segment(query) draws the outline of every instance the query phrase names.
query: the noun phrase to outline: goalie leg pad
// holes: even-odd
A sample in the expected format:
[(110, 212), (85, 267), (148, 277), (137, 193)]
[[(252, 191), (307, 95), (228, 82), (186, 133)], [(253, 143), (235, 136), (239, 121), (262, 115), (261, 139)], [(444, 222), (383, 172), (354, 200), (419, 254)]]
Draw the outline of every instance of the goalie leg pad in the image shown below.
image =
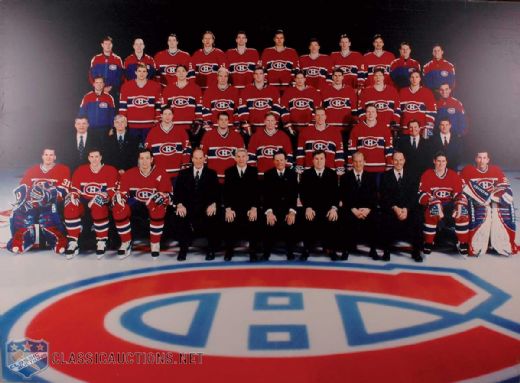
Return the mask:
[(491, 245), (499, 254), (508, 255), (516, 254), (517, 251), (515, 243), (515, 239), (516, 225), (513, 205), (493, 203), (491, 207)]
[(490, 206), (477, 204), (473, 202), (470, 202), (470, 229), (469, 233), (470, 255), (483, 255), (487, 253), (490, 238), (491, 228), (491, 210)]

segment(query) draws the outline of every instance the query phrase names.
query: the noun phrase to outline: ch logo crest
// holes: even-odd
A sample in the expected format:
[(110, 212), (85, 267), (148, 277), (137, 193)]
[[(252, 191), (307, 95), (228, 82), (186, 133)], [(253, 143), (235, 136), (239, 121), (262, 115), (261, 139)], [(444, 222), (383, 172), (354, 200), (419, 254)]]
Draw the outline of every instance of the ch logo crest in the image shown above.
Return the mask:
[(44, 340), (35, 340), (27, 338), (22, 340), (8, 342), (6, 345), (6, 365), (9, 370), (28, 379), (33, 375), (45, 370), (48, 366), (48, 343)]

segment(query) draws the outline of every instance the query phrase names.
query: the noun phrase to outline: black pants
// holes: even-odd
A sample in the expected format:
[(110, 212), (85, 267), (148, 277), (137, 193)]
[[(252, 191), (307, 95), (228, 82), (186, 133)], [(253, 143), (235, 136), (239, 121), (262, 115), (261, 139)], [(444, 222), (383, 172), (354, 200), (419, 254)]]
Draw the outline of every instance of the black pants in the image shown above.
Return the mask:
[[(285, 220), (286, 214), (280, 211), (278, 212), (275, 211), (274, 213), (277, 219), (276, 223), (272, 226), (265, 224), (263, 227), (263, 234), (264, 252), (270, 253), (276, 241), (284, 241), (286, 245), (287, 252), (292, 252), (294, 248), (295, 244), (296, 226), (296, 222), (292, 225), (288, 225)], [(262, 216), (264, 223), (266, 220), (265, 216)]]
[(325, 249), (332, 250), (336, 250), (337, 246), (338, 221), (332, 222), (326, 218), (327, 211), (317, 211), (316, 215), (312, 221), (308, 221), (303, 214), (302, 222), (304, 238), (303, 238), (305, 249), (309, 252), (317, 241), (321, 241)]
[(381, 243), (384, 250), (389, 250), (393, 243), (398, 240), (403, 240), (410, 241), (414, 249), (420, 249), (422, 244), (422, 222), (420, 210), (412, 210), (414, 209), (408, 211), (408, 215), (405, 221), (399, 221), (393, 211), (382, 211), (380, 232), (381, 234)]
[(343, 239), (343, 247), (347, 250), (353, 250), (357, 244), (364, 240), (367, 242), (370, 248), (374, 248), (376, 244), (375, 238), (376, 222), (376, 214), (373, 209), (365, 219), (359, 219), (349, 210), (344, 212), (343, 218), (344, 216), (343, 229), (341, 235)]
[(247, 211), (235, 211), (236, 215), (233, 222), (229, 223), (224, 220), (224, 231), (223, 236), (225, 240), (227, 251), (232, 251), (237, 241), (245, 239), (249, 241), (249, 252), (256, 252), (259, 229), (259, 219), (262, 219), (262, 214), (258, 212), (257, 220), (253, 222), (249, 221), (247, 214)]
[(201, 237), (206, 237), (208, 241), (208, 250), (212, 251), (216, 251), (219, 245), (218, 220), (218, 214), (211, 217), (208, 217), (204, 208), (203, 210), (199, 211), (188, 212), (185, 217), (176, 216), (177, 238), (178, 238), (181, 249), (187, 249), (192, 242), (194, 238)]

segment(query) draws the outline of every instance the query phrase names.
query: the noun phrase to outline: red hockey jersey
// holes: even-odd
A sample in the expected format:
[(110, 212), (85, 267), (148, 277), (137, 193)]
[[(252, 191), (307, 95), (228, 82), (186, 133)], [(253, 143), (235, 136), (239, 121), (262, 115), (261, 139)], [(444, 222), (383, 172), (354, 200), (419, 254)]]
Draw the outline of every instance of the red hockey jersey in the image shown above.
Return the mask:
[(263, 175), (265, 172), (273, 167), (273, 157), (275, 153), (281, 149), (285, 152), (288, 164), (292, 164), (293, 162), (292, 146), (289, 138), (285, 132), (277, 130), (272, 134), (268, 134), (265, 129), (259, 129), (252, 136), (249, 142), (248, 148), (249, 156), (248, 164), (257, 167), (259, 175)]
[(230, 74), (232, 85), (238, 89), (242, 89), (253, 83), (253, 75), (255, 68), (259, 63), (259, 55), (257, 50), (252, 48), (246, 48), (245, 53), (239, 53), (238, 48), (230, 49), (226, 52), (226, 61)]
[(211, 86), (216, 85), (217, 79), (217, 72), (220, 67), (226, 67), (226, 57), (223, 51), (215, 47), (210, 53), (205, 53), (204, 49), (197, 50), (192, 56), (192, 63), (195, 74), (196, 84), (203, 90), (204, 90)]
[(274, 47), (271, 47), (264, 49), (261, 58), (262, 65), (266, 68), (268, 81), (270, 85), (281, 87), (288, 87), (292, 82), (294, 73), (299, 67), (299, 60), (298, 55), (295, 49), (286, 47), (282, 51), (278, 52)]
[(304, 71), (306, 78), (306, 84), (320, 90), (327, 86), (329, 81), (330, 81), (332, 68), (332, 62), (329, 56), (323, 54), (319, 54), (319, 56), (314, 59), (309, 56), (311, 55), (302, 55), (299, 59), (299, 66), (302, 71)]
[(421, 128), (428, 126), (430, 129), (433, 128), (436, 112), (436, 103), (432, 92), (427, 88), (421, 86), (416, 92), (412, 92), (411, 87), (404, 88), (400, 90), (399, 94), (401, 114), (401, 127), (404, 134), (409, 134), (407, 127), (408, 122), (413, 119), (419, 121)]
[(125, 81), (134, 80), (136, 79), (136, 73), (138, 63), (143, 63), (146, 65), (148, 73), (147, 78), (152, 80), (156, 80), (156, 67), (155, 60), (150, 56), (144, 53), (140, 59), (134, 53), (126, 57), (124, 61), (124, 77)]
[(379, 91), (372, 86), (364, 89), (360, 92), (358, 114), (362, 121), (365, 117), (365, 112), (366, 106), (371, 104), (375, 106), (378, 112), (377, 117), (378, 121), (387, 126), (393, 121), (398, 124), (400, 120), (400, 102), (398, 93), (394, 87), (386, 84), (383, 90)]
[(329, 126), (321, 131), (317, 130), (315, 126), (313, 125), (301, 130), (298, 138), (297, 157), (297, 165), (309, 168), (313, 166), (313, 153), (317, 150), (321, 150), (325, 151), (326, 161), (326, 166), (331, 168), (334, 170), (339, 169), (343, 170), (345, 164), (344, 151), (342, 139), (339, 129)]
[(427, 169), (421, 177), (419, 188), (419, 202), (421, 205), (428, 206), (434, 201), (438, 201), (442, 204), (452, 201), (462, 203), (465, 201), (462, 194), (462, 180), (456, 172), (450, 169), (446, 169), (446, 171), (442, 176), (438, 176), (433, 169)]
[(253, 84), (248, 86), (242, 91), (241, 98), (241, 104), (239, 108), (239, 116), (241, 121), (246, 121), (255, 129), (258, 127), (263, 127), (266, 113), (271, 111), (279, 117), (282, 113), (280, 105), (280, 99), (278, 89), (272, 86), (267, 85), (259, 89)]
[(365, 165), (364, 169), (368, 172), (384, 172), (392, 167), (393, 143), (390, 130), (383, 123), (379, 122), (373, 127), (369, 127), (364, 120), (357, 125), (352, 129), (348, 143), (348, 167), (352, 168), (352, 158), (354, 153), (358, 151), (364, 153)]
[(396, 59), (393, 53), (384, 50), (381, 56), (376, 56), (375, 52), (370, 52), (364, 55), (363, 60), (363, 79), (361, 82), (364, 87), (373, 86), (373, 75), (375, 69), (380, 68), (384, 70), (385, 84), (393, 85), (390, 76), (390, 67), (391, 63)]
[(290, 87), (285, 91), (281, 101), (282, 106), (284, 110), (282, 118), (284, 123), (290, 123), (296, 126), (308, 126), (313, 120), (316, 107), (321, 106), (321, 96), (315, 88), (308, 86), (306, 86), (302, 91), (295, 87)]
[(148, 134), (145, 143), (145, 147), (151, 149), (154, 157), (154, 162), (156, 166), (166, 171), (170, 177), (176, 176), (181, 169), (181, 165), (189, 163), (191, 154), (191, 147), (186, 130), (179, 127), (174, 127), (168, 131), (163, 130), (159, 122)]
[(348, 55), (344, 56), (340, 51), (337, 52), (333, 52), (330, 57), (332, 62), (333, 69), (339, 68), (343, 70), (344, 74), (344, 84), (350, 86), (355, 89), (359, 88), (358, 87), (358, 81), (363, 81), (363, 57), (360, 52), (350, 51)]
[(234, 120), (238, 116), (239, 98), (239, 91), (234, 87), (229, 85), (226, 89), (222, 90), (215, 85), (208, 88), (205, 92), (203, 98), (204, 120), (210, 122), (214, 125), (216, 125), (218, 118), (218, 114), (223, 111), (227, 112), (229, 115), (229, 125), (233, 124)]
[(193, 82), (189, 82), (184, 88), (179, 88), (176, 83), (172, 83), (165, 88), (162, 95), (162, 103), (163, 107), (169, 105), (173, 110), (173, 121), (175, 125), (183, 125), (188, 130), (192, 122), (197, 119), (202, 120), (203, 116), (202, 95), (200, 88)]
[(136, 80), (125, 82), (121, 88), (120, 101), (120, 107), (119, 112), (127, 117), (128, 121), (128, 127), (131, 129), (137, 129), (152, 128), (156, 122), (160, 119), (161, 95), (161, 86), (155, 81), (148, 80), (142, 88), (138, 86)]
[(229, 130), (223, 137), (219, 132), (217, 128), (205, 132), (200, 145), (204, 152), (208, 157), (207, 163), (208, 167), (216, 171), (219, 178), (220, 182), (224, 182), (225, 171), (228, 167), (232, 166), (236, 163), (234, 158), (237, 148), (245, 148), (244, 142), (241, 135), (233, 130)]
[(461, 175), (463, 182), (465, 192), (479, 203), (482, 204), (489, 202), (490, 194), (499, 189), (507, 190), (510, 186), (507, 178), (499, 167), (494, 165), (489, 165), (486, 171), (481, 171), (472, 165), (468, 165), (462, 170)]
[(121, 177), (119, 189), (122, 195), (128, 198), (133, 198), (141, 202), (146, 203), (155, 192), (169, 193), (172, 192), (172, 184), (169, 177), (161, 168), (154, 166), (150, 173), (145, 177), (138, 167), (131, 168), (124, 173)]
[(20, 185), (24, 184), (29, 189), (35, 185), (45, 183), (49, 186), (52, 186), (56, 188), (59, 196), (63, 197), (67, 194), (70, 181), (70, 171), (68, 167), (62, 164), (57, 164), (47, 171), (42, 166), (42, 164), (38, 164), (28, 168), (20, 182)]
[(113, 196), (118, 180), (118, 173), (117, 169), (109, 165), (102, 165), (100, 170), (96, 173), (92, 171), (89, 164), (85, 164), (79, 166), (73, 173), (71, 184), (70, 191), (79, 193), (83, 199), (89, 200), (98, 194), (102, 194), (110, 198)]
[(157, 70), (156, 75), (163, 87), (173, 84), (177, 81), (176, 72), (177, 65), (183, 65), (187, 68), (188, 74), (188, 78), (193, 78), (194, 76), (190, 54), (182, 50), (178, 50), (174, 53), (170, 53), (169, 50), (164, 50), (157, 53), (154, 58)]
[(346, 127), (355, 122), (357, 113), (357, 106), (358, 102), (356, 93), (353, 88), (344, 84), (342, 88), (338, 89), (331, 85), (329, 85), (321, 90), (321, 94), (323, 101), (323, 106), (326, 110), (327, 118), (327, 123), (332, 126), (339, 127)]

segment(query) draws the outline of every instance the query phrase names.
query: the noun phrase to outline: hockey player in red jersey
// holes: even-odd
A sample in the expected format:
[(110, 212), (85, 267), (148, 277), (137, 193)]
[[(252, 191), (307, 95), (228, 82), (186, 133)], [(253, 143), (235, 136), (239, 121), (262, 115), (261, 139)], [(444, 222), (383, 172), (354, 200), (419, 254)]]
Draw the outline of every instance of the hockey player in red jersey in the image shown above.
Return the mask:
[(195, 121), (202, 121), (203, 116), (202, 93), (199, 86), (192, 81), (187, 80), (188, 71), (184, 65), (180, 64), (176, 68), (177, 80), (169, 85), (163, 90), (162, 99), (162, 108), (169, 106), (172, 110), (174, 115), (173, 124), (177, 127), (188, 131), (192, 129)]
[(220, 67), (226, 67), (226, 57), (223, 51), (214, 47), (215, 39), (214, 35), (211, 31), (207, 31), (203, 34), (202, 41), (203, 47), (197, 51), (192, 56), (192, 63), (195, 74), (196, 83), (203, 91), (212, 86), (216, 85), (217, 79), (217, 73)]
[(152, 57), (144, 53), (145, 44), (142, 38), (135, 38), (133, 45), (134, 53), (128, 56), (124, 61), (124, 70), (125, 80), (127, 81), (136, 79), (136, 75), (137, 65), (140, 63), (145, 63), (148, 72), (147, 78), (151, 80), (156, 80), (156, 63)]
[(235, 87), (229, 84), (229, 71), (223, 67), (218, 70), (217, 84), (208, 87), (203, 96), (204, 117), (205, 123), (208, 128), (212, 126), (215, 127), (217, 123), (218, 116), (220, 112), (227, 112), (230, 126), (234, 124), (238, 116), (239, 98), (239, 92)]
[(379, 122), (390, 127), (399, 126), (400, 116), (400, 103), (398, 93), (393, 86), (384, 83), (384, 70), (380, 68), (374, 69), (373, 79), (374, 85), (363, 89), (360, 94), (358, 111), (359, 119), (361, 120), (365, 119), (365, 110), (368, 105), (372, 105), (376, 107)]
[(321, 94), (323, 101), (323, 106), (327, 114), (327, 123), (331, 126), (340, 128), (340, 131), (344, 134), (348, 133), (349, 129), (357, 120), (357, 106), (358, 102), (356, 92), (349, 85), (345, 85), (344, 80), (344, 75), (342, 69), (338, 68), (333, 70), (332, 80), (332, 84), (322, 89)]
[(225, 170), (235, 163), (234, 157), (237, 148), (244, 148), (245, 146), (242, 136), (233, 129), (229, 129), (229, 116), (227, 112), (223, 111), (218, 114), (217, 126), (218, 127), (205, 132), (201, 142), (201, 147), (208, 158), (207, 162), (208, 167), (216, 171), (221, 183), (224, 182)]
[(313, 157), (316, 150), (325, 152), (326, 166), (336, 171), (339, 176), (345, 173), (345, 163), (343, 143), (339, 128), (327, 125), (327, 115), (324, 108), (318, 107), (316, 110), (316, 123), (313, 125), (301, 130), (298, 138), (297, 157), (297, 169), (299, 173), (303, 173), (303, 171), (313, 166)]
[(315, 109), (321, 105), (321, 97), (318, 91), (314, 88), (307, 85), (305, 76), (303, 72), (298, 72), (295, 77), (295, 86), (287, 89), (284, 93), (281, 102), (284, 112), (282, 118), (285, 128), (292, 134), (297, 134), (299, 130), (306, 127), (313, 122), (314, 118)]
[(433, 130), (436, 113), (436, 106), (434, 97), (432, 93), (428, 88), (421, 86), (421, 76), (419, 71), (412, 71), (410, 74), (410, 86), (406, 88), (402, 88), (399, 93), (400, 106), (401, 112), (401, 128), (403, 134), (409, 134), (407, 127), (408, 122), (411, 120), (415, 120), (419, 121), (420, 125), (424, 130), (423, 131), (425, 138), (429, 137), (433, 135)]
[(441, 120), (447, 117), (450, 121), (452, 126), (452, 132), (459, 137), (466, 135), (468, 131), (468, 123), (463, 104), (457, 99), (451, 96), (452, 89), (448, 83), (440, 85), (439, 91), (440, 97), (436, 100), (437, 112), (435, 124), (435, 128), (438, 128)]
[(516, 225), (512, 191), (508, 180), (500, 168), (494, 165), (489, 165), (490, 159), (486, 151), (477, 152), (475, 159), (476, 165), (467, 165), (460, 174), (463, 181), (463, 190), (468, 200), (470, 217), (469, 246), (469, 254), (475, 256), (486, 254), (489, 244), (500, 254), (507, 256), (517, 253), (517, 247), (515, 243)]
[(410, 57), (411, 51), (410, 44), (406, 42), (402, 42), (399, 49), (400, 57), (394, 60), (390, 65), (390, 76), (393, 82), (397, 89), (403, 88), (409, 86), (409, 75), (413, 70), (420, 71), (421, 69), (419, 62), (415, 60)]
[(392, 168), (393, 164), (392, 158), (393, 150), (393, 142), (390, 130), (383, 124), (379, 122), (376, 106), (371, 105), (366, 106), (366, 120), (361, 122), (352, 129), (348, 143), (348, 167), (352, 169), (352, 157), (354, 153), (358, 151), (363, 153), (365, 161), (365, 171), (373, 173), (381, 173)]
[(226, 52), (226, 61), (230, 74), (232, 85), (240, 90), (251, 84), (253, 81), (253, 71), (260, 62), (258, 51), (253, 48), (249, 48), (246, 46), (247, 38), (245, 31), (238, 31), (235, 41), (237, 45), (236, 48), (230, 49)]
[(423, 71), (424, 81), (424, 85), (430, 89), (437, 96), (439, 95), (438, 91), (441, 85), (445, 83), (449, 84), (452, 89), (455, 87), (455, 68), (453, 64), (443, 58), (444, 50), (440, 44), (435, 44), (432, 50), (433, 59), (424, 65)]
[(129, 133), (143, 142), (147, 134), (159, 119), (161, 102), (161, 86), (155, 81), (147, 80), (147, 70), (146, 65), (141, 63), (137, 67), (136, 73), (137, 77), (136, 80), (128, 81), (122, 86), (120, 100), (120, 108), (119, 113), (127, 117), (128, 123)]
[(64, 229), (57, 207), (58, 202), (63, 200), (66, 193), (70, 178), (70, 170), (66, 165), (56, 164), (55, 149), (45, 148), (42, 154), (42, 163), (31, 167), (25, 173), (19, 185), (14, 191), (16, 200), (10, 220), (10, 224), (12, 237), (7, 244), (7, 249), (15, 253), (24, 253), (32, 247), (36, 239), (35, 224), (39, 225), (43, 236), (56, 253), (63, 253), (67, 245), (67, 240), (63, 233)]
[(314, 38), (310, 40), (309, 47), (309, 54), (300, 56), (299, 61), (299, 68), (306, 74), (307, 84), (313, 87), (316, 89), (321, 90), (327, 86), (330, 82), (332, 63), (329, 56), (324, 54), (320, 54), (320, 47), (318, 39)]
[(350, 38), (345, 34), (341, 34), (339, 44), (341, 51), (331, 53), (330, 57), (332, 62), (333, 69), (341, 69), (344, 74), (343, 82), (356, 90), (358, 89), (358, 80), (362, 79), (363, 71), (363, 56), (358, 52), (350, 50), (351, 44)]
[(129, 170), (122, 175), (119, 187), (112, 199), (112, 212), (121, 241), (121, 245), (118, 251), (119, 258), (124, 259), (130, 255), (132, 243), (132, 234), (130, 220), (132, 214), (140, 216), (147, 211), (150, 219), (149, 227), (151, 255), (155, 258), (160, 255), (160, 242), (164, 224), (164, 219), (172, 190), (172, 184), (167, 174), (160, 168), (154, 165), (154, 158), (150, 149), (144, 149), (139, 152), (138, 166)]
[(373, 85), (372, 77), (376, 68), (380, 68), (384, 70), (385, 84), (393, 85), (390, 76), (390, 64), (396, 59), (393, 53), (383, 50), (384, 44), (383, 38), (380, 34), (376, 34), (373, 39), (373, 43), (374, 51), (365, 54), (363, 58), (363, 73), (362, 86), (367, 87)]
[(259, 176), (263, 176), (263, 174), (273, 166), (273, 156), (281, 149), (286, 153), (285, 157), (290, 166), (293, 162), (292, 146), (289, 138), (286, 133), (277, 129), (277, 122), (276, 115), (269, 111), (265, 116), (263, 129), (258, 129), (251, 138), (248, 147), (249, 157), (248, 164), (257, 167)]
[(250, 127), (252, 134), (264, 127), (264, 123), (265, 117), (268, 112), (272, 112), (278, 122), (281, 113), (280, 100), (278, 89), (270, 85), (265, 82), (265, 70), (261, 67), (256, 67), (254, 73), (254, 83), (247, 86), (241, 93), (241, 104), (239, 108), (239, 117), (240, 121)]
[(455, 171), (447, 168), (447, 159), (443, 152), (437, 152), (434, 157), (434, 169), (429, 169), (424, 172), (421, 178), (419, 188), (419, 203), (425, 207), (423, 231), (424, 239), (424, 254), (430, 254), (433, 248), (434, 241), (438, 224), (441, 220), (445, 219), (449, 220), (453, 219), (455, 223), (455, 231), (458, 241), (457, 247), (460, 254), (464, 256), (468, 255), (468, 228), (469, 220), (466, 197), (462, 192), (462, 180)]
[(276, 30), (273, 40), (275, 44), (274, 46), (264, 49), (261, 58), (262, 65), (267, 69), (267, 77), (269, 84), (279, 88), (281, 95), (292, 84), (294, 73), (299, 69), (299, 59), (296, 50), (285, 46), (285, 35), (283, 30)]
[(173, 123), (174, 115), (171, 107), (165, 107), (162, 112), (161, 118), (161, 122), (156, 125), (149, 133), (145, 141), (145, 147), (150, 150), (154, 157), (154, 162), (157, 167), (165, 171), (170, 178), (175, 178), (178, 174), (184, 165), (189, 164), (191, 153), (191, 148), (188, 135), (185, 129), (177, 126)]
[(157, 70), (156, 75), (163, 88), (169, 85), (173, 84), (177, 81), (176, 70), (179, 65), (183, 65), (188, 72), (188, 78), (194, 77), (194, 71), (192, 70), (191, 57), (188, 53), (178, 48), (178, 40), (176, 34), (170, 34), (167, 41), (168, 49), (161, 51), (156, 54), (154, 59), (155, 61)]
[(117, 169), (109, 165), (102, 164), (102, 157), (99, 149), (91, 149), (88, 153), (88, 158), (89, 164), (85, 164), (78, 167), (73, 175), (69, 192), (65, 199), (64, 217), (69, 241), (66, 251), (67, 259), (71, 259), (79, 253), (78, 239), (82, 230), (81, 218), (84, 214), (86, 209), (88, 208), (93, 221), (93, 226), (97, 242), (96, 251), (98, 260), (104, 256), (108, 237), (109, 219), (109, 202), (114, 193), (118, 177)]

